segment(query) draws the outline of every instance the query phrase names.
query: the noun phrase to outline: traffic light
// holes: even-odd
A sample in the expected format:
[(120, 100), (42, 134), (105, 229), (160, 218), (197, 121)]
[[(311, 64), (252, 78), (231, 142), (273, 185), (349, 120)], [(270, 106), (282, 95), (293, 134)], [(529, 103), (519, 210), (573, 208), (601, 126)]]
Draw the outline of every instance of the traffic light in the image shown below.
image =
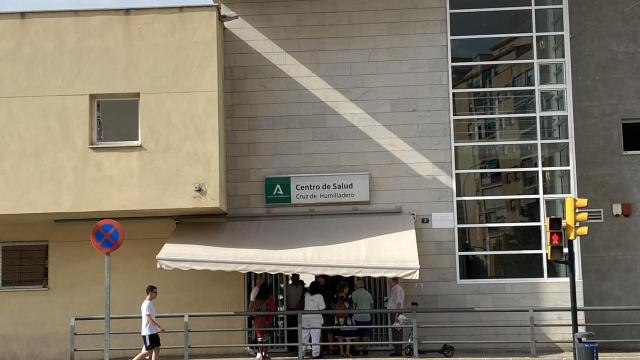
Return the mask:
[(562, 217), (547, 217), (546, 221), (547, 233), (546, 231), (547, 239), (547, 256), (548, 260), (552, 260), (559, 261), (564, 260), (564, 235), (562, 225)]
[(569, 197), (565, 198), (565, 210), (566, 232), (568, 240), (573, 240), (580, 236), (588, 235), (588, 226), (578, 226), (579, 222), (588, 220), (588, 213), (579, 211), (580, 208), (585, 208), (588, 204), (588, 199)]

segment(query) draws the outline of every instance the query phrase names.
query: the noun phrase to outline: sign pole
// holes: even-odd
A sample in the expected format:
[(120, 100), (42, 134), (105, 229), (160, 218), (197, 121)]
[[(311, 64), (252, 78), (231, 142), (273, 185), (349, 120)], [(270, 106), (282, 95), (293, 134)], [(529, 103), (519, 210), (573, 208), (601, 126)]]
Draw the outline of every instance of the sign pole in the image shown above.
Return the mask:
[(103, 219), (95, 224), (92, 229), (90, 236), (91, 243), (94, 248), (105, 254), (104, 281), (104, 339), (103, 348), (104, 360), (110, 360), (110, 288), (111, 258), (110, 254), (121, 246), (124, 240), (124, 232), (119, 222), (109, 219)]
[(105, 281), (104, 285), (105, 289), (104, 304), (104, 312), (105, 316), (104, 321), (104, 360), (109, 360), (110, 358), (109, 354), (110, 350), (110, 278), (111, 260), (110, 253), (105, 253)]
[(573, 359), (576, 360), (576, 352), (575, 335), (578, 331), (578, 321), (576, 293), (576, 271), (575, 266), (574, 241), (569, 239), (568, 244), (569, 261), (570, 279), (570, 291), (571, 313), (572, 333), (573, 355)]

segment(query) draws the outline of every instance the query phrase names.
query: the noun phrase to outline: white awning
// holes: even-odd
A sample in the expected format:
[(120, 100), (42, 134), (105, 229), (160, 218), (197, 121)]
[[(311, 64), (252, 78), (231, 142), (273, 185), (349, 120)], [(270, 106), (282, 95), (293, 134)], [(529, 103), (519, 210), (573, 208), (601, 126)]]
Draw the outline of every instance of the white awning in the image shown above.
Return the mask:
[(418, 278), (420, 268), (418, 259), (414, 220), (410, 215), (391, 214), (387, 215), (360, 215), (299, 217), (273, 220), (233, 221), (214, 223), (179, 223), (174, 232), (156, 257), (159, 268), (189, 270), (214, 270), (248, 272), (324, 274), (328, 275)]

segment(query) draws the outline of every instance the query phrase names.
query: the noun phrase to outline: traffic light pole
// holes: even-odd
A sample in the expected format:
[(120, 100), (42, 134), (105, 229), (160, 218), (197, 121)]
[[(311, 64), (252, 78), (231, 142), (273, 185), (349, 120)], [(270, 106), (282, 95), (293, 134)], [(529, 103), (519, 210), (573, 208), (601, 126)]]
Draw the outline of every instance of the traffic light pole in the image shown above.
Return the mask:
[(572, 332), (571, 336), (572, 340), (572, 346), (573, 360), (576, 360), (576, 352), (575, 335), (578, 331), (578, 316), (577, 311), (576, 288), (576, 279), (574, 245), (574, 240), (569, 240), (568, 243), (569, 263), (570, 279), (570, 291), (571, 313)]

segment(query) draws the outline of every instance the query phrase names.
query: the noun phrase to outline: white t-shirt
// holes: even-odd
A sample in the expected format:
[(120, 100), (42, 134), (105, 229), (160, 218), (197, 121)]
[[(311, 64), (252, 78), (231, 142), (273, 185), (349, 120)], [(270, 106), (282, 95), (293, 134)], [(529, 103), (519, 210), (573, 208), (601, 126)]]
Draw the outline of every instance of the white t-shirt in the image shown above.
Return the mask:
[(150, 315), (153, 320), (156, 321), (156, 314), (154, 306), (151, 300), (145, 299), (142, 304), (141, 307), (142, 324), (141, 329), (141, 335), (147, 335), (154, 334), (158, 332), (158, 328), (152, 323), (147, 320), (147, 315)]
[(389, 294), (388, 298), (387, 309), (394, 309), (403, 308), (404, 306), (404, 299), (405, 295), (403, 290), (399, 284), (396, 284), (395, 286), (391, 288)]
[[(321, 294), (310, 295), (310, 293), (306, 293), (304, 298), (305, 302), (304, 310), (314, 310), (312, 311), (320, 310), (324, 310), (326, 307), (324, 300)], [(304, 325), (310, 324), (315, 324), (319, 325), (323, 323), (323, 319), (322, 314), (303, 314), (302, 317), (302, 321)]]

